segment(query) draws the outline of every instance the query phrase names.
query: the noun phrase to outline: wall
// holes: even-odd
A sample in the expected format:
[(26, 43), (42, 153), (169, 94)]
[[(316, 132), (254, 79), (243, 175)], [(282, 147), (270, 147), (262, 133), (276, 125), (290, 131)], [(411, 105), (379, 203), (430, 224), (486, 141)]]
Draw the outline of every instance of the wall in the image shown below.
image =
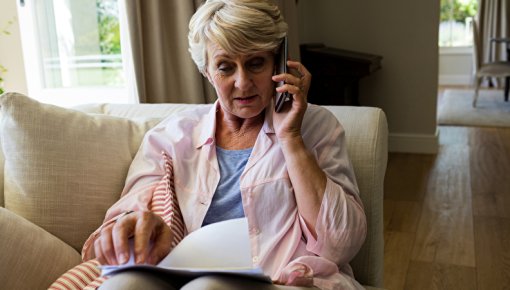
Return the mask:
[(438, 77), (438, 45), (439, 0), (401, 0), (387, 1), (349, 0), (299, 0), (299, 26), (301, 42), (322, 42), (329, 46), (375, 54), (383, 55), (382, 69), (363, 79), (360, 85), (360, 98), (363, 105), (381, 107), (385, 112), (388, 119), (390, 135), (389, 143), (390, 151), (401, 152), (433, 153), (437, 151), (438, 143), (436, 120), (437, 87)]
[[(301, 42), (322, 42), (329, 46), (383, 55), (382, 69), (361, 81), (360, 96), (363, 105), (381, 107), (385, 112), (388, 119), (390, 134), (389, 145), (390, 151), (431, 153), (437, 150), (436, 110), (438, 71), (438, 47), (439, 0), (401, 0), (387, 1), (349, 0), (300, 0), (298, 8), (299, 18), (299, 29)], [(7, 89), (24, 93), (27, 92), (18, 26), (13, 24), (11, 37), (0, 37), (0, 62), (9, 69), (4, 81)], [(16, 0), (2, 0), (0, 4), (0, 24), (16, 16)]]
[(7, 91), (14, 91), (27, 94), (27, 86), (25, 76), (25, 72), (23, 60), (19, 26), (17, 19), (17, 5), (16, 7), (17, 0), (1, 0), (0, 3), (0, 28), (4, 29), (4, 26), (9, 20), (16, 19), (16, 22), (8, 28), (12, 35), (0, 35), (0, 64), (7, 68), (8, 72), (4, 76), (4, 86)]
[(473, 61), (472, 48), (444, 48), (440, 49), (439, 60), (439, 85), (472, 85), (473, 81)]

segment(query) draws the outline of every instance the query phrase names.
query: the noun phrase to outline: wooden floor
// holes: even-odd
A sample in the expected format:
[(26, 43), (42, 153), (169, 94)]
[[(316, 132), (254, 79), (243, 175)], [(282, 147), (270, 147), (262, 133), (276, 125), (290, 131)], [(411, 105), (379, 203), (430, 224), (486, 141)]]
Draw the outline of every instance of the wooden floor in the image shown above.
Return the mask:
[(390, 153), (385, 182), (384, 216), (385, 234), (385, 288), (389, 290), (412, 289), (510, 289), (510, 128), (493, 128), (440, 126), (440, 146), (438, 155), (429, 155)]

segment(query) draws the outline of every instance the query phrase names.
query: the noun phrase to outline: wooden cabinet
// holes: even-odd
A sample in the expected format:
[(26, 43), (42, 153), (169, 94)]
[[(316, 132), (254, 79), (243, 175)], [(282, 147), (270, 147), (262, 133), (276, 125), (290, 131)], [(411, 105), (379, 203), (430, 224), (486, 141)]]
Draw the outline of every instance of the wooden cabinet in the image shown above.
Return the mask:
[(301, 60), (312, 75), (312, 81), (308, 97), (310, 103), (321, 105), (360, 105), (358, 93), (359, 80), (363, 77), (367, 76), (380, 69), (381, 65), (382, 56), (328, 47), (322, 44), (304, 44), (300, 46)]

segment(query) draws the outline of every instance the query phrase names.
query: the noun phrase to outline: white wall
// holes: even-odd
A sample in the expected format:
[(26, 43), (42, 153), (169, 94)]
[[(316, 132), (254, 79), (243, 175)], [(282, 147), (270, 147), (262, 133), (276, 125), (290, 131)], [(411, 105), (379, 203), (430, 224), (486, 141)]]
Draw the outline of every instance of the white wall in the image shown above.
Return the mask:
[(361, 101), (363, 105), (381, 107), (385, 112), (388, 119), (390, 135), (389, 145), (391, 151), (430, 153), (436, 152), (438, 147), (436, 119), (437, 86), (438, 78), (438, 45), (439, 0), (417, 0), (371, 1), (365, 0), (349, 1), (327, 0), (300, 0), (299, 4), (300, 22), (300, 37), (302, 42), (322, 42), (329, 46), (377, 54), (383, 56), (382, 69), (363, 79), (360, 85)]
[(441, 48), (439, 56), (439, 85), (471, 85), (473, 82), (472, 75), (473, 77), (473, 61), (472, 48)]
[(19, 27), (19, 23), (17, 20), (17, 0), (0, 0), (0, 28), (3, 28), (9, 20), (15, 19), (16, 21), (9, 29), (12, 35), (0, 35), (0, 63), (9, 70), (7, 73), (3, 75), (4, 79), (4, 86), (7, 91), (14, 91), (27, 94), (27, 87), (23, 60)]

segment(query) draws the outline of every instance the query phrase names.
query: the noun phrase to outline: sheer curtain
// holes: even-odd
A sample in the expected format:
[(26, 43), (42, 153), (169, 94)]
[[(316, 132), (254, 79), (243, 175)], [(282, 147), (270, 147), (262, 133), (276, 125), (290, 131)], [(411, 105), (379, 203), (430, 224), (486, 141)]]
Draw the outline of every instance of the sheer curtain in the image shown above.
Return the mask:
[(510, 5), (508, 0), (479, 0), (479, 10), (478, 15), (479, 31), (482, 49), (483, 62), (488, 62), (492, 55), (492, 61), (497, 60), (506, 60), (507, 57), (506, 52), (506, 48), (504, 44), (500, 44), (492, 43), (492, 52), (490, 43), (492, 38), (506, 38), (510, 37)]
[[(198, 71), (188, 52), (188, 44), (187, 37), (189, 20), (196, 10), (205, 0), (120, 0), (122, 2), (121, 8), (126, 17), (128, 38), (126, 37), (131, 49), (127, 52), (132, 61), (132, 75), (128, 78), (133, 94), (137, 96), (140, 103), (212, 103), (216, 98), (214, 90), (207, 80)], [(276, 0), (290, 28), (289, 39), (289, 55), (294, 59), (299, 59), (299, 46), (297, 26), (297, 5), (295, 0)], [(128, 60), (128, 69), (130, 64)]]

